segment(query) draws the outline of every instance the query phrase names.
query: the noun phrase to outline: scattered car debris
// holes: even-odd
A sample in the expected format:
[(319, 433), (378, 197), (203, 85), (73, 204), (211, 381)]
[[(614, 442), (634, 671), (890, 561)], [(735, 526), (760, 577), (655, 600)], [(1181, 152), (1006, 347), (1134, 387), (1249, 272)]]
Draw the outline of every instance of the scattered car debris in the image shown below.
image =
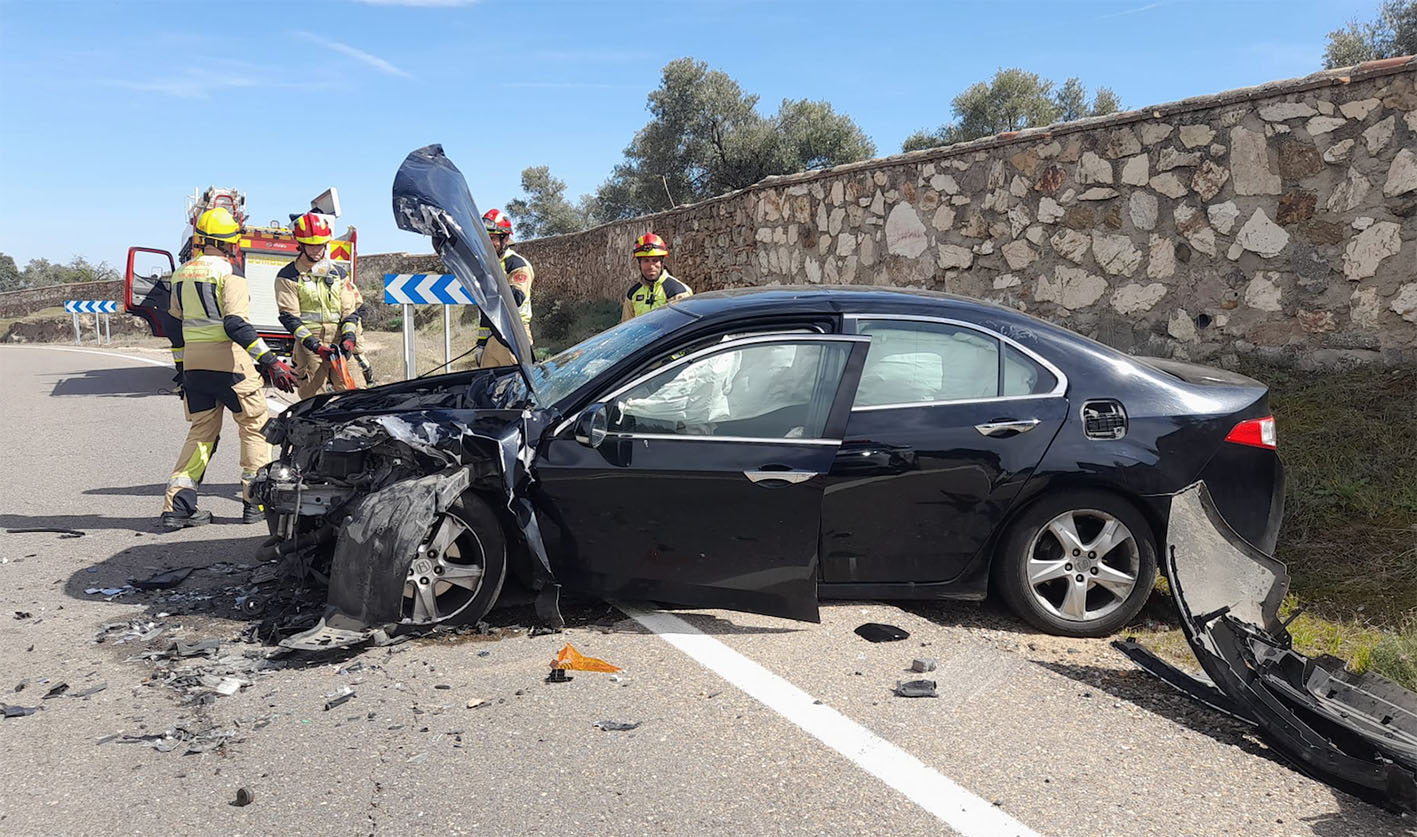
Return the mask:
[(355, 697), (356, 693), (354, 689), (347, 685), (343, 685), (338, 689), (326, 695), (327, 700), (324, 705), (324, 711), (328, 711), (342, 705)]
[(46, 700), (63, 696), (68, 691), (69, 687), (66, 682), (59, 682), (50, 688), (42, 698)]
[(603, 720), (592, 723), (592, 726), (605, 731), (629, 731), (638, 728), (642, 722), (621, 722), (610, 720)]
[(55, 527), (31, 527), (29, 528), (10, 528), (5, 531), (9, 534), (46, 533), (56, 533), (61, 535), (61, 538), (76, 538), (85, 536), (86, 533), (80, 530)]
[(95, 637), (95, 644), (102, 644), (108, 641), (111, 636), (117, 635), (116, 644), (124, 644), (130, 642), (146, 642), (159, 636), (166, 630), (166, 626), (155, 621), (138, 618), (126, 622), (108, 623), (101, 626)]
[(3, 718), (15, 718), (29, 716), (39, 711), (44, 708), (41, 706), (30, 707), (0, 703), (0, 712), (3, 712)]
[(92, 687), (78, 692), (69, 692), (67, 696), (74, 698), (85, 698), (105, 690), (108, 688), (108, 684), (104, 682)]
[(32, 613), (25, 611), (14, 611), (14, 620), (21, 620), (33, 618)]
[(545, 680), (548, 683), (561, 683), (568, 682), (574, 679), (571, 675), (567, 674), (567, 670), (562, 668), (552, 668)]
[(914, 680), (904, 682), (898, 681), (893, 691), (898, 697), (913, 698), (932, 698), (937, 697), (937, 685), (935, 680)]
[(623, 669), (600, 659), (584, 656), (567, 642), (558, 653), (552, 664), (553, 669), (572, 670), (594, 672), (617, 673)]
[(469, 700), (466, 705), (467, 708), (472, 709), (479, 708), (490, 705), (490, 701), (485, 699), (475, 698)]
[(209, 638), (193, 642), (173, 641), (162, 653), (171, 658), (185, 658), (203, 655), (214, 658), (222, 646), (219, 640)]
[(139, 590), (146, 591), (168, 589), (178, 586), (194, 571), (195, 567), (183, 567), (164, 571), (144, 579), (129, 579), (129, 585)]
[(254, 801), (254, 797), (251, 791), (244, 787), (237, 789), (235, 799), (229, 804), (234, 807), (244, 807), (249, 805)]
[(1166, 573), (1186, 637), (1207, 678), (1194, 677), (1161, 661), (1134, 641), (1112, 643), (1144, 670), (1191, 697), (1254, 725), (1266, 742), (1306, 772), (1345, 792), (1401, 813), (1417, 813), (1417, 694), (1381, 677), (1347, 672), (1342, 662), (1333, 658), (1311, 659), (1292, 650), (1292, 639), (1277, 614), (1290, 582), (1284, 565), (1251, 546), (1224, 521), (1204, 483), (1196, 483), (1173, 497), (1169, 515)]
[(125, 585), (122, 587), (94, 587), (86, 588), (85, 593), (88, 595), (101, 595), (111, 601), (111, 600), (130, 593), (135, 592), (135, 588), (129, 585)]
[(879, 623), (865, 623), (855, 629), (855, 633), (868, 641), (875, 643), (898, 641), (906, 639), (910, 636), (908, 632), (896, 626)]
[(917, 658), (912, 660), (910, 670), (914, 672), (921, 673), (935, 671), (937, 667), (937, 661), (933, 658)]

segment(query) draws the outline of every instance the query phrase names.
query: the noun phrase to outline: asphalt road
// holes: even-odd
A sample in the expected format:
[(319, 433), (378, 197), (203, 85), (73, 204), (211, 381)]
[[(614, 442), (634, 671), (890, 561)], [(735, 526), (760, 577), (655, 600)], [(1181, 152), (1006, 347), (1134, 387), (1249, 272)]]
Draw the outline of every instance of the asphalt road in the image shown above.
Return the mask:
[[(202, 502), (218, 517), (212, 526), (170, 534), (156, 528), (164, 485), (186, 428), (160, 352), (125, 348), (126, 357), (56, 347), (0, 347), (5, 465), (0, 490), (0, 702), (43, 709), (0, 723), (0, 834), (129, 834), (163, 829), (222, 834), (505, 833), (940, 833), (1346, 835), (1407, 835), (1414, 825), (1299, 775), (1238, 726), (1145, 678), (1102, 642), (1038, 637), (993, 605), (842, 603), (824, 605), (821, 625), (716, 611), (648, 612), (639, 621), (603, 602), (573, 602), (565, 634), (528, 637), (517, 608), (493, 613), (494, 635), (432, 638), (252, 672), (267, 649), (237, 639), (253, 620), (231, 607), (246, 581), (264, 527), (240, 525), (234, 424), (213, 460)], [(620, 675), (578, 672), (569, 683), (545, 683), (549, 661), (566, 641), (624, 668)], [(176, 591), (109, 596), (88, 593), (173, 567), (198, 568)], [(938, 699), (903, 699), (890, 693), (919, 655), (938, 659)], [(142, 655), (206, 637), (222, 641), (215, 656), (153, 661)], [(866, 621), (891, 623), (912, 633), (902, 642), (871, 645), (852, 632)], [(249, 683), (227, 697), (201, 686), (200, 675), (226, 671)], [(164, 631), (154, 639), (120, 642), (131, 619)], [(605, 720), (640, 724), (630, 731), (604, 731), (592, 725)], [(347, 685), (355, 696), (328, 710), (325, 703)], [(84, 535), (13, 531), (34, 528), (72, 529)], [(241, 787), (251, 792), (250, 805), (231, 805)], [(62, 681), (68, 693), (43, 698)]]

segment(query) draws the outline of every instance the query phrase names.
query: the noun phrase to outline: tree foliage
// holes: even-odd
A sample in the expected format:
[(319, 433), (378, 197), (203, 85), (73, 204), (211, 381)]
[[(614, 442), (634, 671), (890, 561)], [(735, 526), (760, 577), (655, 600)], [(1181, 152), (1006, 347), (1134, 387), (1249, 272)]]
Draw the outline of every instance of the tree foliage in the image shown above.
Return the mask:
[(1345, 27), (1329, 32), (1324, 57), (1325, 67), (1330, 69), (1351, 66), (1368, 61), (1399, 56), (1417, 54), (1417, 0), (1385, 0), (1379, 5), (1377, 18), (1371, 21), (1350, 21)]
[(660, 87), (649, 94), (647, 106), (653, 117), (634, 137), (608, 179), (583, 206), (598, 223), (655, 212), (752, 185), (765, 177), (858, 161), (874, 155), (875, 147), (848, 116), (836, 113), (828, 102), (784, 99), (775, 115), (766, 118), (757, 111), (759, 96), (745, 93), (734, 79), (700, 61), (683, 57), (663, 67)]
[(564, 196), (566, 184), (551, 175), (548, 165), (525, 168), (521, 174), (521, 185), (524, 197), (507, 202), (506, 211), (516, 223), (516, 237), (526, 239), (578, 232), (587, 228), (588, 220), (583, 209), (570, 203)]
[(76, 255), (68, 264), (53, 263), (43, 258), (30, 260), (23, 270), (18, 270), (13, 257), (0, 252), (0, 292), (20, 290), (57, 285), (87, 282), (115, 280), (120, 278), (119, 272), (105, 261), (95, 265)]
[(1115, 112), (1122, 106), (1114, 91), (1106, 87), (1098, 88), (1089, 104), (1085, 87), (1078, 78), (1068, 78), (1061, 87), (1055, 88), (1054, 82), (1039, 75), (1016, 68), (999, 69), (991, 80), (972, 85), (951, 101), (955, 119), (932, 132), (920, 131), (907, 138), (901, 150), (910, 151), (951, 144), (1018, 130)]

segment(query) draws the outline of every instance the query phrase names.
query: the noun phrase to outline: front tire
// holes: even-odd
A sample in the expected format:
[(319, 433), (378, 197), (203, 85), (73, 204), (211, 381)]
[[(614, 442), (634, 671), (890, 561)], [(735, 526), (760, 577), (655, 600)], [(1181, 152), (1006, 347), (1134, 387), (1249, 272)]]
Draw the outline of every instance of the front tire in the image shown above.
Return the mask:
[(435, 518), (409, 569), (403, 591), (402, 620), (404, 624), (426, 626), (445, 622), (468, 623), (481, 619), (497, 601), (506, 575), (506, 538), (501, 523), (489, 505), (471, 492), (465, 494), (446, 511)]
[(1050, 634), (1079, 637), (1109, 636), (1129, 622), (1141, 610), (1154, 585), (1157, 568), (1155, 538), (1149, 523), (1134, 507), (1116, 495), (1093, 489), (1042, 498), (1026, 510), (1007, 530), (992, 570), (995, 586), (1013, 611), (1030, 624)]

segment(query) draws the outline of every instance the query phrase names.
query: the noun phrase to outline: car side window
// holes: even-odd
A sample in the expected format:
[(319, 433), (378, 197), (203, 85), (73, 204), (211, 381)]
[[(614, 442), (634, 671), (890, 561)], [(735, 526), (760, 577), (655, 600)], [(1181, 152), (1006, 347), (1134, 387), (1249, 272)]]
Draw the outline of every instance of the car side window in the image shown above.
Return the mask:
[(746, 345), (719, 351), (664, 371), (622, 393), (610, 403), (610, 433), (781, 439), (820, 439), (850, 351), (849, 344), (787, 341)]
[(977, 331), (948, 323), (881, 320), (862, 320), (858, 326), (858, 333), (870, 335), (872, 339), (854, 406), (865, 407), (977, 399), (998, 397), (1000, 389), (999, 360), (1000, 340)]
[(1003, 396), (1024, 396), (1050, 393), (1057, 385), (1057, 378), (1040, 364), (1015, 347), (1006, 345), (1004, 359)]

